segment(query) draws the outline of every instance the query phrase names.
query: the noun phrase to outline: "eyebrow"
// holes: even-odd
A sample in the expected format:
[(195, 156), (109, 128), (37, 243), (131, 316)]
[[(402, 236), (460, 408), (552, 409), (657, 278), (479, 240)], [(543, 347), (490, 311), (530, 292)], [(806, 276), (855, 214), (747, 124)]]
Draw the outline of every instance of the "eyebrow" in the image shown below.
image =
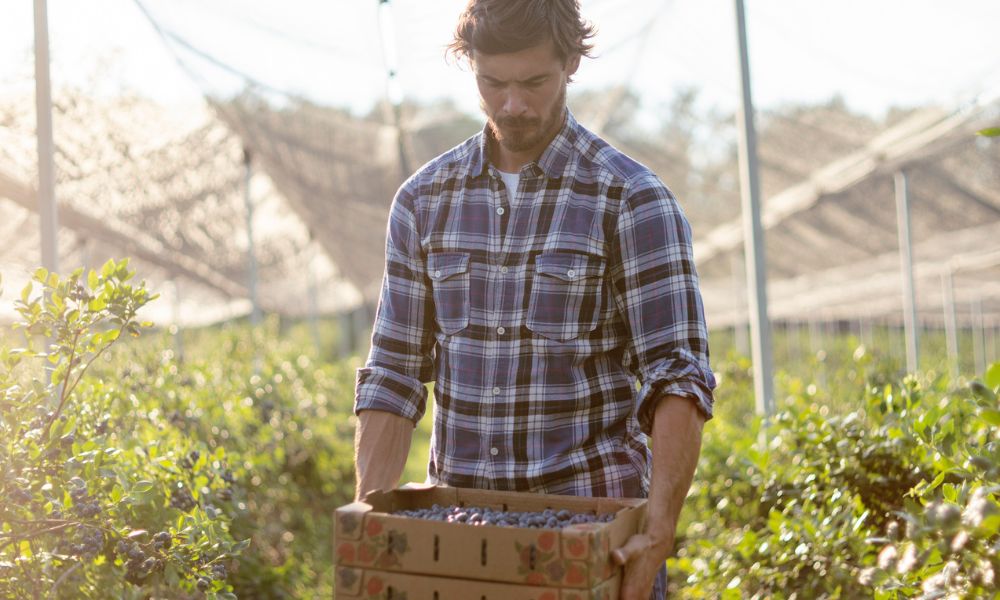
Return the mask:
[[(551, 76), (548, 74), (539, 74), (523, 80), (515, 80), (515, 83), (524, 84), (539, 83)], [(488, 75), (478, 74), (477, 77), (489, 83), (507, 83), (507, 82)]]

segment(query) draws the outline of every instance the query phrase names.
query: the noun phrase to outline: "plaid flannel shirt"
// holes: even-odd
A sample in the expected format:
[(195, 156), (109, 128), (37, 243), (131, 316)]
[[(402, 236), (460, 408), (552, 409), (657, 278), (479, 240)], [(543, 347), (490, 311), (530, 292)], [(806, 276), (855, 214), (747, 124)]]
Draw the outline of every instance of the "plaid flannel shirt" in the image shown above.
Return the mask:
[(687, 221), (672, 194), (656, 176), (578, 124), (567, 109), (563, 127), (538, 160), (521, 168), (516, 203), (510, 204), (499, 172), (488, 162), (486, 130), (424, 166), (401, 186), (391, 207), (386, 243), (386, 266), (368, 360), (358, 372), (354, 412), (370, 409), (386, 411), (417, 421), (425, 411), (428, 393), (425, 383), (434, 381), (435, 410), (427, 480), (453, 486), (591, 496), (637, 497), (647, 495), (650, 457), (647, 442), (655, 400), (667, 393), (689, 398), (711, 418), (715, 380), (708, 363), (707, 334)]

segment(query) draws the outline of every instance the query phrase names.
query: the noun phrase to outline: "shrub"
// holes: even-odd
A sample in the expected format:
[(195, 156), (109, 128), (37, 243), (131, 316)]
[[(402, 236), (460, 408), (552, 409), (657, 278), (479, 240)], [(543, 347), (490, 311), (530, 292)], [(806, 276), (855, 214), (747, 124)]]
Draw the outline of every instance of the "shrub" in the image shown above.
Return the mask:
[(688, 526), (671, 567), (684, 577), (680, 585), (686, 597), (891, 598), (913, 597), (987, 597), (996, 590), (997, 552), (1000, 548), (1000, 510), (996, 498), (1000, 476), (1000, 440), (996, 429), (1000, 422), (996, 394), (1000, 381), (1000, 365), (993, 365), (983, 383), (946, 391), (940, 381), (918, 383), (913, 377), (892, 385), (865, 385), (853, 410), (839, 416), (807, 394), (793, 395), (765, 429), (767, 440), (758, 441), (759, 425), (751, 430), (725, 421), (709, 424), (698, 476), (686, 506)]
[(233, 541), (226, 512), (215, 507), (210, 499), (223, 485), (223, 451), (201, 454), (163, 451), (148, 430), (121, 427), (137, 419), (138, 397), (121, 398), (114, 381), (85, 378), (87, 372), (125, 333), (136, 337), (146, 325), (136, 322), (136, 311), (152, 299), (142, 283), (133, 287), (127, 261), (110, 261), (98, 272), (77, 270), (64, 279), (40, 268), (16, 305), (27, 346), (19, 349), (0, 348), (0, 561), (0, 596), (13, 598), (38, 597), (105, 598), (112, 589), (121, 598), (145, 598), (171, 588), (173, 596), (232, 597), (227, 571), (248, 542)]

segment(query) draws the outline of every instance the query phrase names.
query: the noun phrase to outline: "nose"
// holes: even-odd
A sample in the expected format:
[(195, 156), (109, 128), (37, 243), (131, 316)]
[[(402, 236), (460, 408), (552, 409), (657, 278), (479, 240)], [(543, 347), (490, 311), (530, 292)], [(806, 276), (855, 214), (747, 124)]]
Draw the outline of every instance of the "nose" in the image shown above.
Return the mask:
[(503, 105), (503, 112), (507, 115), (514, 117), (522, 116), (527, 110), (527, 105), (523, 97), (523, 93), (514, 86), (510, 86), (506, 93)]

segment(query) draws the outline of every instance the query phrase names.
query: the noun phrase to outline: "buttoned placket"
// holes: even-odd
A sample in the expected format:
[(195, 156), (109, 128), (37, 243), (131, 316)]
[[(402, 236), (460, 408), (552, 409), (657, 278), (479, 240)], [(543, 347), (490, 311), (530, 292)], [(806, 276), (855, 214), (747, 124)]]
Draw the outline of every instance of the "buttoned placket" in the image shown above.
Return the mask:
[[(512, 218), (511, 208), (502, 178), (491, 165), (490, 170), (490, 184), (491, 216), (490, 230), (498, 244), (495, 251), (490, 253), (490, 264), (488, 270), (492, 292), (488, 300), (487, 316), (487, 325), (490, 329), (494, 344), (499, 345), (508, 331), (498, 316), (503, 313), (503, 293), (505, 276), (509, 270), (503, 263), (503, 258), (500, 249), (507, 245)], [(502, 461), (501, 443), (496, 432), (490, 431), (490, 438), (482, 440), (486, 475), (484, 483), (486, 488), (493, 488), (493, 482), (497, 480), (497, 471), (495, 461)], [(496, 362), (490, 362), (488, 366), (488, 381), (494, 381), (494, 386), (486, 391), (489, 417), (495, 422), (497, 415), (495, 408), (497, 402), (501, 400), (507, 382), (502, 380)], [(490, 242), (490, 247), (494, 248), (494, 243)]]

